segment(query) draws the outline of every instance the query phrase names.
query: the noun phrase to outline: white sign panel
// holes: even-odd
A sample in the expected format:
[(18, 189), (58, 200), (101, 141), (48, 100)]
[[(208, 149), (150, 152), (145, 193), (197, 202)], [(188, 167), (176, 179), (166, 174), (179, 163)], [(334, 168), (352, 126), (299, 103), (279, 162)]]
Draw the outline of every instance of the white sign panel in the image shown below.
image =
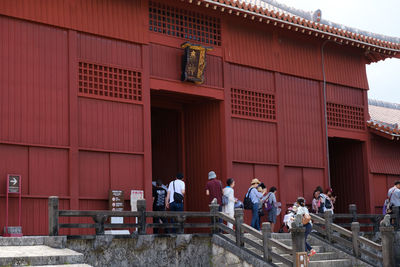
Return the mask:
[(137, 200), (142, 199), (144, 199), (144, 191), (142, 190), (131, 190), (130, 202), (131, 206), (131, 211), (137, 211)]

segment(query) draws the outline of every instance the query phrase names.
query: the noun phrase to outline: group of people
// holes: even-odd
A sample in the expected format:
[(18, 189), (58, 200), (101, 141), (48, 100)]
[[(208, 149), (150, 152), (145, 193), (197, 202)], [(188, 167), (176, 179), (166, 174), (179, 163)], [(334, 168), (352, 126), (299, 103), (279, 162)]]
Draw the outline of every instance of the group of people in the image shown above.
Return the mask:
[(329, 188), (324, 192), (321, 186), (317, 186), (313, 193), (312, 208), (312, 212), (317, 214), (320, 213), (325, 213), (325, 211), (331, 211), (333, 214), (334, 206), (337, 197), (333, 196), (333, 192), (332, 188)]

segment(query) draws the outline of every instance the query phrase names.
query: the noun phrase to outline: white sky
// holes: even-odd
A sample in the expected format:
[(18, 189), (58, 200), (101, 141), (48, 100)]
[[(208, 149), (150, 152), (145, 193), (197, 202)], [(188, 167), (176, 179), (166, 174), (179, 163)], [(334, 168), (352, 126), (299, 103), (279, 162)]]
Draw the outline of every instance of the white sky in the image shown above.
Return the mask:
[[(334, 22), (355, 28), (389, 36), (400, 37), (400, 0), (277, 0), (277, 2), (299, 9), (307, 11), (314, 11), (318, 9), (322, 10), (322, 18)], [(371, 98), (391, 102), (400, 103), (400, 59), (388, 59), (367, 65), (367, 72), (369, 87), (368, 97)]]

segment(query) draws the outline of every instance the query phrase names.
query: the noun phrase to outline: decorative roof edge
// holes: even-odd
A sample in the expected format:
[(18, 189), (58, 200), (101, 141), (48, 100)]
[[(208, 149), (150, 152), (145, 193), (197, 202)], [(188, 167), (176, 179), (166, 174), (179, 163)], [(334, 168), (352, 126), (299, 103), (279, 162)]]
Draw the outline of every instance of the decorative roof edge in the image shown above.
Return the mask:
[[(393, 57), (400, 58), (400, 44), (392, 41), (383, 40), (383, 36), (377, 35), (382, 38), (369, 36), (359, 30), (352, 32), (353, 28), (337, 27), (338, 25), (331, 23), (331, 25), (325, 24), (301, 17), (298, 15), (277, 10), (281, 8), (268, 7), (268, 3), (262, 0), (180, 0), (187, 1), (192, 4), (203, 5), (206, 7), (233, 15), (240, 16), (255, 21), (263, 22), (274, 26), (301, 33), (315, 36), (315, 37), (359, 48), (365, 50), (365, 56), (372, 62), (376, 62), (383, 59)], [(294, 12), (293, 9), (289, 12)]]
[(399, 129), (397, 124), (390, 124), (379, 121), (374, 120), (370, 120), (368, 121), (367, 122), (367, 127), (373, 130), (373, 132), (378, 134), (379, 135), (391, 140), (400, 140), (400, 129)]

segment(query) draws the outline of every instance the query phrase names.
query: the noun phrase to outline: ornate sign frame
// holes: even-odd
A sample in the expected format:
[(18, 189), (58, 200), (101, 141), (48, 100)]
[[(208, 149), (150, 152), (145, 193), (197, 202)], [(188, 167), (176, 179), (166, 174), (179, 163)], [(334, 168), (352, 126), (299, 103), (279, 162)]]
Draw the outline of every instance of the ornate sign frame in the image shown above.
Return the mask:
[(207, 47), (197, 44), (192, 44), (188, 42), (184, 42), (181, 46), (184, 50), (183, 62), (182, 67), (182, 81), (188, 81), (193, 82), (197, 84), (202, 84), (204, 81), (204, 73), (206, 65), (206, 51), (211, 51), (213, 47)]

